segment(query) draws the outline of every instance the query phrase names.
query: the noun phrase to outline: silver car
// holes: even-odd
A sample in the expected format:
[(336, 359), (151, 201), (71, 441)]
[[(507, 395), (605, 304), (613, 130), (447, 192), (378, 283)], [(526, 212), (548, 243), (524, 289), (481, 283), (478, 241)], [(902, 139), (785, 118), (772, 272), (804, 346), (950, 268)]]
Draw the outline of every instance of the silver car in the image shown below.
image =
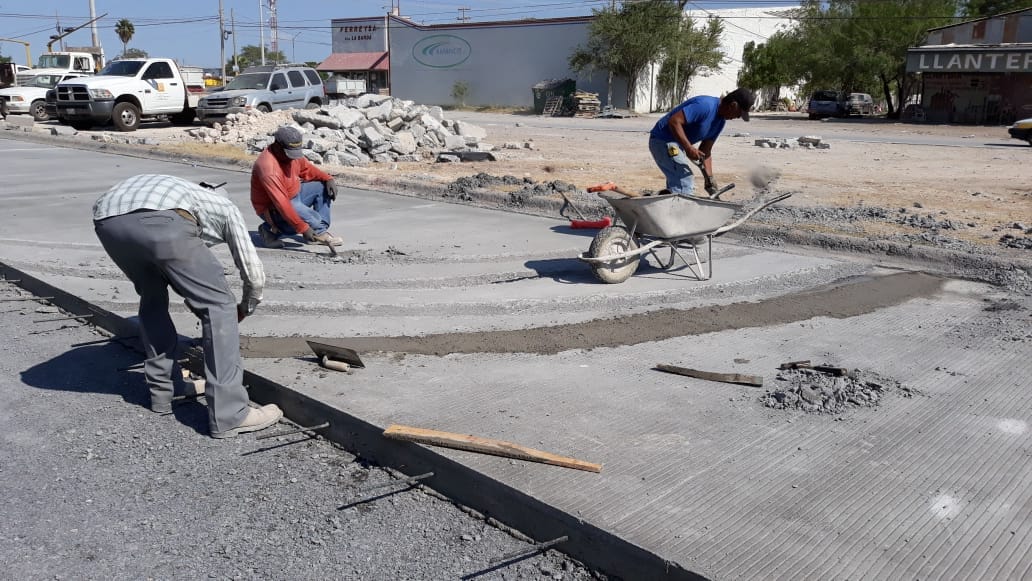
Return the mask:
[(229, 114), (246, 112), (252, 110), (263, 112), (295, 108), (318, 108), (327, 101), (321, 76), (313, 69), (303, 65), (267, 65), (248, 68), (227, 84), (224, 89), (208, 94), (199, 101), (196, 111), (199, 121), (209, 125), (224, 121)]

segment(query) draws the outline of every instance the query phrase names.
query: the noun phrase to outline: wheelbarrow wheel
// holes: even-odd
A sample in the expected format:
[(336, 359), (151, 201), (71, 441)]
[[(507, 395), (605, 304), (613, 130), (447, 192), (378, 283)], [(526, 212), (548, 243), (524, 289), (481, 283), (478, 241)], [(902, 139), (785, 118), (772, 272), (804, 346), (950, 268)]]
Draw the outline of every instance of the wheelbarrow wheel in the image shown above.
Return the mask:
[[(601, 258), (638, 250), (638, 244), (631, 236), (628, 230), (622, 226), (612, 226), (600, 230), (593, 239), (589, 251), (589, 255), (594, 258)], [(640, 255), (616, 259), (602, 263), (592, 263), (592, 269), (595, 277), (602, 282), (612, 284), (621, 283), (628, 279), (638, 268), (640, 261)]]

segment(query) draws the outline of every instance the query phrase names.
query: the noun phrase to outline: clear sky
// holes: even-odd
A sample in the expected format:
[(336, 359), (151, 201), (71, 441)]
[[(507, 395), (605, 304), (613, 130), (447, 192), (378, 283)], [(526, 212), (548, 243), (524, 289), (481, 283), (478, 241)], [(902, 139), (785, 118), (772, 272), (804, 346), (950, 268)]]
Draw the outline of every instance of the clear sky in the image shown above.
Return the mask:
[[(467, 22), (582, 16), (610, 4), (611, 0), (481, 0), (474, 1), (420, 0), (275, 0), (278, 25), (279, 48), (289, 60), (322, 62), (331, 52), (330, 21), (335, 18), (352, 18), (384, 15), (394, 6), (400, 7), (400, 14), (420, 24), (455, 23), (464, 18)], [(122, 53), (122, 44), (114, 31), (115, 23), (124, 17), (134, 23), (135, 33), (128, 46), (146, 51), (149, 55), (174, 58), (182, 64), (216, 68), (220, 66), (219, 22), (219, 0), (92, 0), (98, 20), (98, 36), (108, 59)], [(0, 0), (0, 37), (29, 41), (33, 60), (46, 50), (46, 45), (59, 23), (63, 27), (81, 26), (90, 19), (90, 0)], [(227, 59), (232, 55), (234, 39), (238, 50), (246, 45), (258, 46), (262, 37), (270, 49), (269, 0), (222, 0), (225, 28), (236, 32), (226, 42)], [(689, 2), (689, 7), (709, 9), (796, 5), (793, 0), (719, 1)], [(25, 53), (23, 44), (0, 41), (0, 53), (24, 65)], [(67, 46), (89, 46), (92, 39), (91, 28), (86, 26), (63, 39)]]

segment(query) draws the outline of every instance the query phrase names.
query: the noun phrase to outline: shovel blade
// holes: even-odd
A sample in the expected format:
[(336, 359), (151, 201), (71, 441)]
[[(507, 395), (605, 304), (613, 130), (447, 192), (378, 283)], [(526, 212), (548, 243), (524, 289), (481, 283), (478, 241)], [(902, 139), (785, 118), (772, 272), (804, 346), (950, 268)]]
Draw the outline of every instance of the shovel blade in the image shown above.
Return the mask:
[(364, 368), (365, 366), (356, 351), (345, 347), (307, 340), (306, 342), (318, 358), (325, 356), (330, 359), (348, 363), (351, 367)]

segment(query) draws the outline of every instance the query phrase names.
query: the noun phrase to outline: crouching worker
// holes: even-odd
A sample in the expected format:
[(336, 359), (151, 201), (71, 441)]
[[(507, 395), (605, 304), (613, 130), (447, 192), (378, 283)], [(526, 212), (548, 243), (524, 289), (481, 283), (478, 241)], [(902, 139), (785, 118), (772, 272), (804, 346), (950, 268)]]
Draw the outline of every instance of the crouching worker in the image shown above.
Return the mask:
[(251, 180), (251, 201), (256, 213), (263, 221), (258, 230), (264, 246), (271, 248), (282, 248), (284, 244), (280, 237), (288, 235), (301, 235), (307, 243), (341, 245), (344, 241), (328, 232), (331, 220), (331, 203), (336, 199), (337, 191), (333, 176), (317, 168), (303, 156), (303, 139), (300, 130), (292, 126), (282, 126), (276, 131), (274, 140), (257, 158), (252, 169)]
[[(168, 175), (138, 175), (115, 185), (95, 202), (93, 213), (96, 234), (109, 256), (133, 283), (140, 298), (139, 311), (140, 332), (146, 355), (144, 370), (154, 412), (169, 413), (175, 389), (183, 384), (177, 363), (178, 334), (169, 312), (169, 287), (185, 299), (186, 305), (201, 321), (206, 385), (205, 389), (211, 437), (225, 438), (270, 427), (283, 416), (275, 403), (252, 409), (243, 382), (238, 323), (253, 312), (262, 297), (266, 277), (240, 212), (228, 198), (202, 186)], [(237, 304), (226, 279), (222, 265), (208, 247), (226, 242), (243, 281), (242, 299)]]

